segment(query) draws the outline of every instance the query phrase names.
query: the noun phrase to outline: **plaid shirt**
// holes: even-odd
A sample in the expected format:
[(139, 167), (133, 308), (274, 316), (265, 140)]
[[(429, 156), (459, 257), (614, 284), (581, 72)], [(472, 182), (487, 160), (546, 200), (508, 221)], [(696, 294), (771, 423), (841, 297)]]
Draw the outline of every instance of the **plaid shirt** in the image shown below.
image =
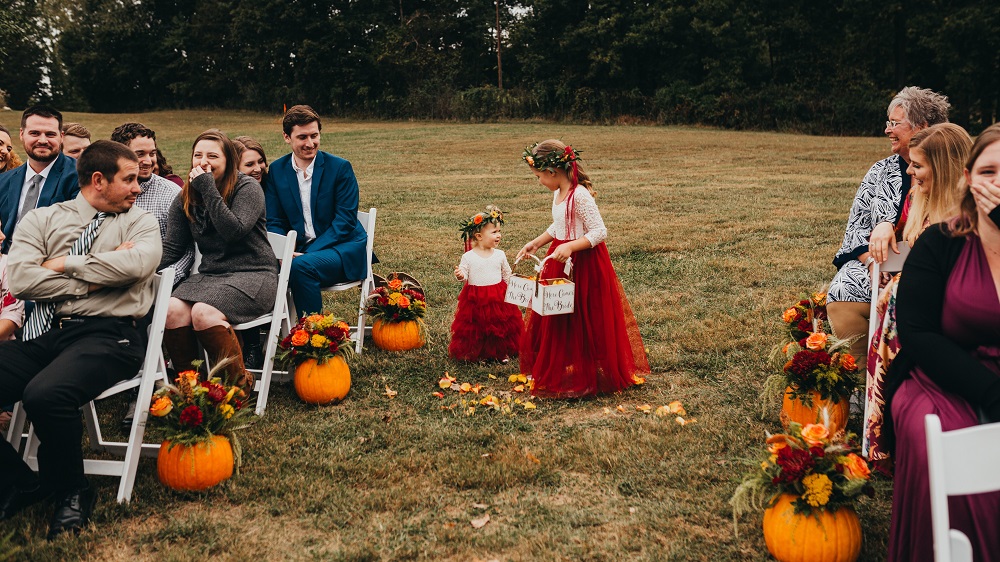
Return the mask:
[[(160, 176), (153, 174), (148, 181), (139, 184), (142, 191), (136, 198), (136, 206), (154, 215), (159, 224), (161, 239), (166, 239), (167, 221), (169, 208), (182, 189), (172, 182)], [(175, 287), (188, 276), (194, 260), (194, 248), (191, 248), (179, 259), (173, 264), (176, 274), (174, 283)]]

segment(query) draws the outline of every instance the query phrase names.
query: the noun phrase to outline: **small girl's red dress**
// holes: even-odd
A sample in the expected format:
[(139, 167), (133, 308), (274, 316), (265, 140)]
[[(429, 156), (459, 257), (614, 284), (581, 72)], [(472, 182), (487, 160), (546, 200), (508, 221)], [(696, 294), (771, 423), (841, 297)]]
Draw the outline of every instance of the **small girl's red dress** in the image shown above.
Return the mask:
[(455, 316), (451, 328), (451, 340), (448, 353), (452, 358), (465, 361), (502, 360), (518, 355), (519, 346), (524, 328), (524, 321), (519, 310), (515, 305), (504, 302), (507, 284), (512, 271), (503, 250), (493, 249), (491, 256), (484, 258), (471, 249), (463, 255), (459, 267), (466, 277), (466, 282), (460, 294)]
[[(607, 231), (593, 197), (584, 186), (578, 186), (560, 203), (558, 190), (553, 196), (553, 224), (546, 230), (554, 239), (548, 250), (549, 255), (562, 244), (585, 236), (593, 247), (572, 253), (572, 272), (575, 289), (574, 312), (569, 314), (542, 316), (530, 310), (520, 348), (520, 370), (533, 378), (532, 394), (545, 397), (576, 397), (615, 392), (641, 382), (650, 369), (636, 320), (614, 269), (605, 242)], [(540, 280), (565, 277), (564, 264), (549, 259), (539, 275)], [(572, 203), (568, 216), (566, 210), (567, 202)]]

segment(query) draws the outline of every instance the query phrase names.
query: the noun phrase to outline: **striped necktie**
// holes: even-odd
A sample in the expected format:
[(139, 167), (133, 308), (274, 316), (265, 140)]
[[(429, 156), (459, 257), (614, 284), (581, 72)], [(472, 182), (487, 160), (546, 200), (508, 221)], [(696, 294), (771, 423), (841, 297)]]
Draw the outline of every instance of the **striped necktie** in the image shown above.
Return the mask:
[[(38, 337), (50, 329), (56, 306), (55, 302), (37, 303), (24, 326), (22, 339), (26, 341)], [(108, 214), (100, 211), (73, 244), (68, 255), (84, 255), (89, 253), (97, 234), (99, 228)]]

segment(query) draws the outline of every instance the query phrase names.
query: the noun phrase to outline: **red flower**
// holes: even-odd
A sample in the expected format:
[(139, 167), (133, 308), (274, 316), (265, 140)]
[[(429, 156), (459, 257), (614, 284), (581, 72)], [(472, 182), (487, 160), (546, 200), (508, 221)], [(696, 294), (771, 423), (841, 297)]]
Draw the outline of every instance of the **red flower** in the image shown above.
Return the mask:
[(207, 396), (212, 402), (217, 404), (221, 402), (225, 397), (227, 393), (225, 389), (221, 385), (215, 384), (210, 387)]
[(798, 304), (798, 306), (804, 307), (808, 308), (810, 305), (810, 301), (808, 300), (800, 300)]
[(811, 454), (807, 451), (790, 447), (784, 447), (778, 451), (776, 462), (782, 471), (773, 479), (773, 483), (788, 482), (794, 482), (799, 480), (807, 474), (814, 466), (815, 460)]
[(203, 421), (203, 415), (200, 409), (195, 405), (191, 405), (183, 410), (180, 415), (180, 422), (182, 425), (186, 425), (190, 427), (197, 427), (201, 425)]
[(797, 330), (804, 332), (810, 332), (812, 329), (812, 324), (808, 320), (802, 319), (804, 320), (799, 321), (797, 325)]
[(785, 369), (787, 371), (804, 378), (820, 365), (830, 365), (831, 357), (826, 351), (820, 351), (802, 350), (795, 354), (791, 360), (786, 364)]
[(244, 402), (238, 399), (234, 399), (233, 402), (236, 410), (240, 410), (244, 406)]
[(819, 458), (823, 458), (825, 455), (825, 451), (823, 447), (815, 446), (810, 448), (810, 452), (812, 456)]

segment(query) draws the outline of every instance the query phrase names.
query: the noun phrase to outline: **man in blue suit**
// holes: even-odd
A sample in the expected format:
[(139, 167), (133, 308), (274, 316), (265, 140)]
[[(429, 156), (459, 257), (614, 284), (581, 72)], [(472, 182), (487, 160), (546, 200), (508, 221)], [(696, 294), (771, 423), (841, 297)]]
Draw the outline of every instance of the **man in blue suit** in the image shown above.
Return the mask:
[(308, 105), (295, 105), (283, 117), (282, 125), (285, 142), (290, 145), (292, 152), (274, 161), (269, 167), (264, 187), (266, 203), (268, 231), (284, 235), (293, 230), (297, 231), (296, 249), (291, 268), (290, 285), (299, 315), (320, 312), (322, 308), (321, 288), (341, 282), (363, 279), (366, 274), (366, 232), (357, 218), (359, 199), (358, 184), (350, 163), (346, 160), (319, 150), (321, 125), (319, 115)]
[(60, 153), (63, 141), (62, 124), (62, 114), (53, 108), (42, 105), (35, 105), (25, 110), (21, 117), (20, 138), (28, 160), (25, 164), (0, 176), (0, 219), (5, 237), (1, 251), (6, 254), (9, 249), (17, 223), (30, 210), (74, 199), (79, 191), (76, 160)]

